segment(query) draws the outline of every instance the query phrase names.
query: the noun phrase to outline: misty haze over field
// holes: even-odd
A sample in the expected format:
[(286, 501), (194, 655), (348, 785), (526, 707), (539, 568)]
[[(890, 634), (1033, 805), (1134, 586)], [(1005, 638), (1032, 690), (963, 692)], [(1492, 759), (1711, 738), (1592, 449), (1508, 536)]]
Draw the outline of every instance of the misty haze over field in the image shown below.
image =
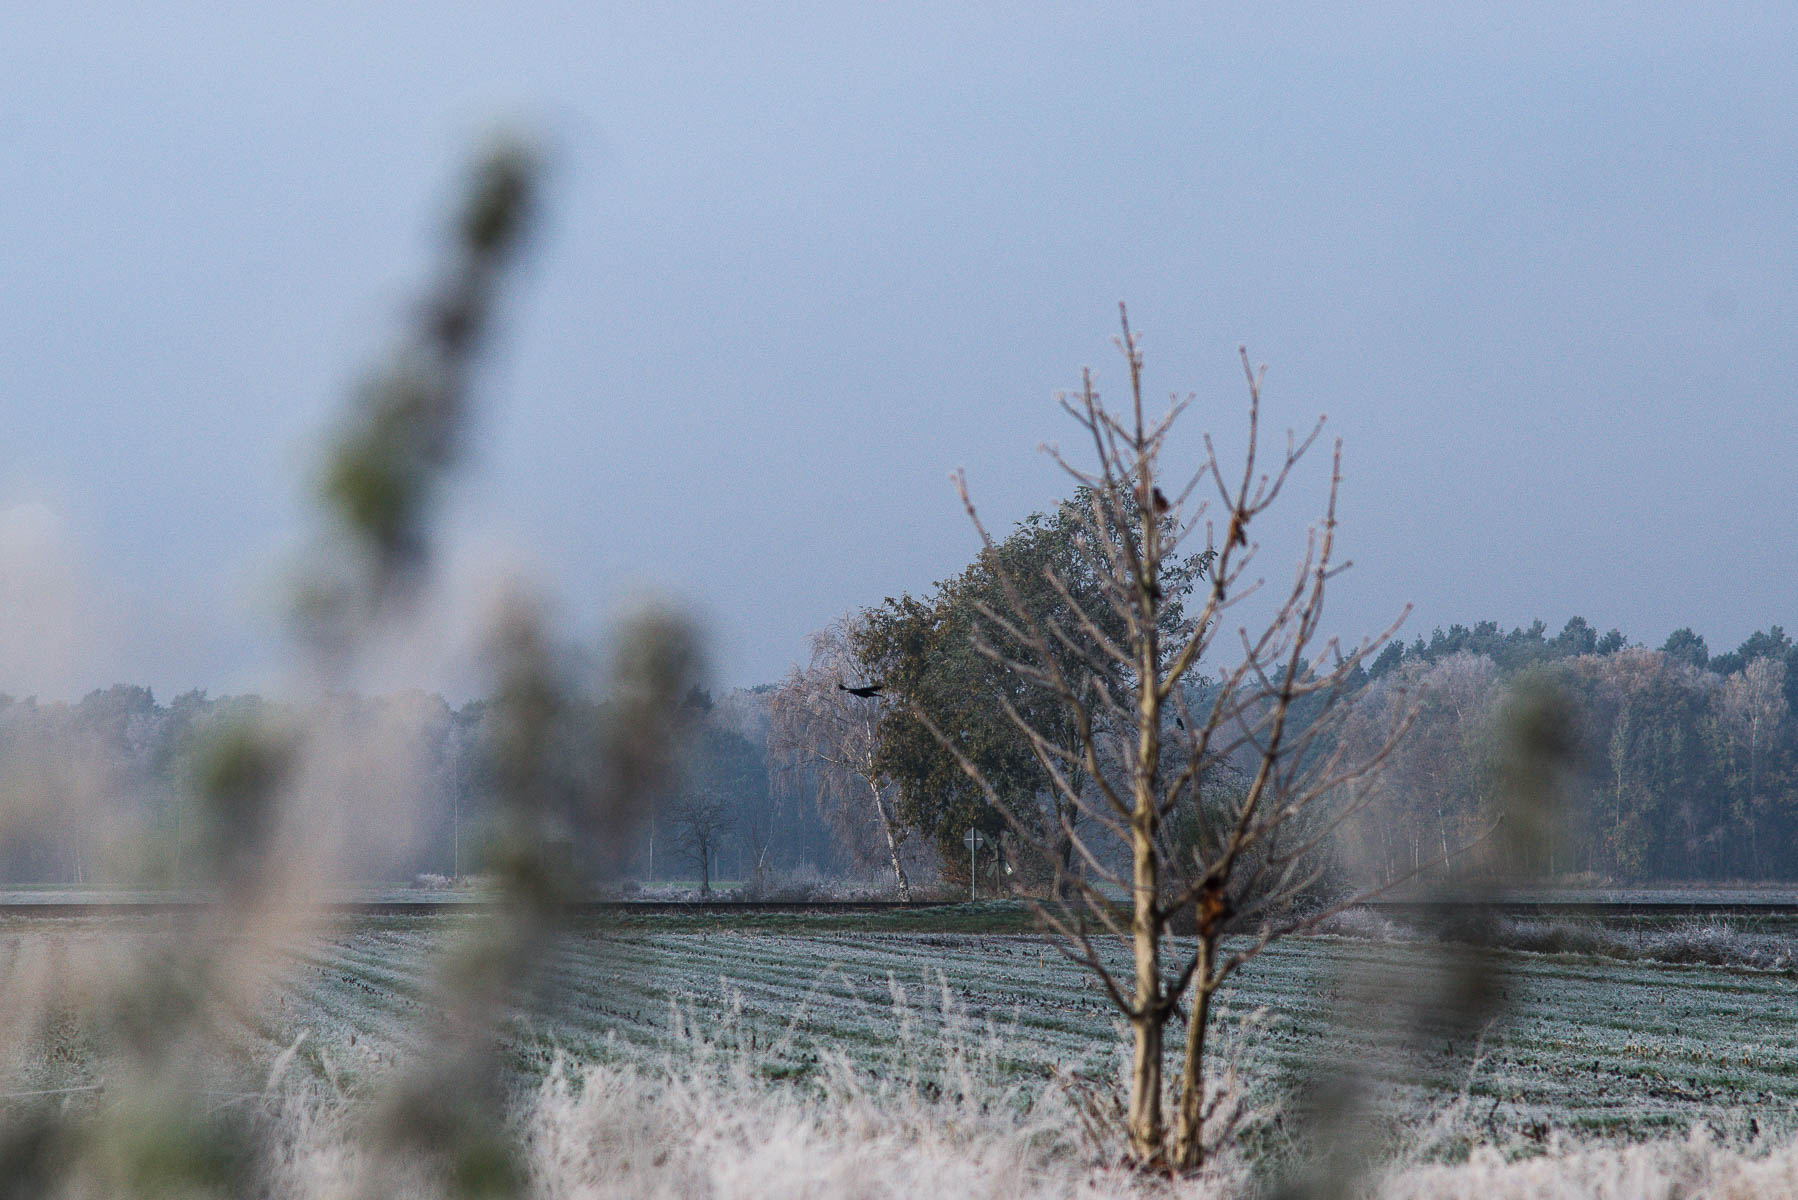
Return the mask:
[[(1785, 5), (1569, 13), (1551, 4), (1453, 11), (1349, 6), (1278, 17), (1257, 7), (991, 8), (981, 13), (683, 6), (654, 16), (583, 5), (438, 13), (195, 4), (149, 10), (14, 7), (0, 22), (7, 283), (0, 300), (0, 690), (68, 699), (119, 681), (221, 692), (278, 688), (283, 584), (303, 554), (308, 471), (331, 410), (396, 327), (466, 145), (497, 120), (540, 131), (553, 155), (546, 224), (510, 305), (448, 539), (446, 609), (467, 629), (499, 570), (525, 571), (553, 589), (567, 624), (597, 635), (623, 598), (648, 588), (683, 599), (709, 631), (718, 684), (769, 682), (805, 655), (805, 635), (847, 609), (925, 587), (967, 562), (974, 540), (944, 478), (963, 465), (997, 528), (1059, 499), (1063, 483), (1033, 447), (1071, 436), (1051, 397), (1090, 363), (1115, 388), (1114, 302), (1127, 298), (1148, 341), (1151, 393), (1197, 388), (1203, 409), (1176, 450), (1196, 454), (1199, 427), (1239, 438), (1238, 341), (1270, 366), (1269, 414), (1281, 428), (1325, 411), (1347, 446), (1342, 542), (1358, 564), (1332, 598), (1332, 624), (1358, 636), (1416, 602), (1406, 637), (1491, 616), (1507, 626), (1576, 612), (1652, 645), (1687, 624), (1720, 649), (1789, 614), (1798, 512), (1788, 504), (1798, 237), (1789, 191), (1798, 150), (1798, 14)], [(470, 692), (469, 646), (451, 636), (397, 650), (380, 684)], [(1320, 481), (1314, 469), (1289, 517), (1310, 516)]]

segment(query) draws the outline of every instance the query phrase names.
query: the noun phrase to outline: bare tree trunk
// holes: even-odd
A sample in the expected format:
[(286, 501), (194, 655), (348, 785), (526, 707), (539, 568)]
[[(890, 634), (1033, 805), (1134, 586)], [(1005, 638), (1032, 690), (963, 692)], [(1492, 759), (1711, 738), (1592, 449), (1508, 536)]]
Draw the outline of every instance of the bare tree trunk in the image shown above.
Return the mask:
[(182, 885), (182, 802), (178, 796), (174, 803), (174, 844), (171, 883), (178, 890)]
[(1204, 1150), (1202, 1137), (1204, 1110), (1203, 1106), (1204, 1054), (1210, 1004), (1213, 993), (1211, 974), (1216, 938), (1202, 933), (1197, 947), (1192, 999), (1189, 1017), (1174, 1148), (1174, 1164), (1182, 1170), (1192, 1170), (1202, 1165)]
[(866, 778), (888, 847), (891, 864), (902, 901), (910, 901), (911, 897), (909, 883), (902, 864), (899, 840), (895, 832), (895, 822), (878, 787), (871, 778)]
[[(1051, 811), (1054, 822), (1050, 852), (1050, 866), (1055, 870), (1052, 895), (1059, 903), (1073, 898), (1077, 891), (1072, 882), (1075, 869), (1074, 836), (1068, 831), (1077, 827), (1081, 814), (1079, 803), (1051, 792)], [(1077, 795), (1085, 784), (1084, 773), (1078, 769), (1068, 771), (1068, 788)], [(1063, 730), (1062, 738), (1063, 745), (1078, 745), (1079, 736), (1078, 730)]]
[(1759, 756), (1758, 733), (1760, 721), (1757, 715), (1750, 723), (1750, 761), (1748, 802), (1746, 812), (1749, 828), (1750, 856), (1753, 877), (1765, 879), (1758, 847), (1758, 828), (1759, 822), (1756, 818), (1756, 797), (1758, 789), (1758, 764)]
[[(1160, 856), (1157, 836), (1161, 661), (1154, 623), (1155, 600), (1145, 594), (1138, 671), (1138, 749), (1134, 772), (1132, 821), (1133, 893), (1132, 935), (1134, 944), (1135, 982), (1131, 1020), (1134, 1030), (1132, 1085), (1128, 1122), (1132, 1153), (1141, 1161), (1157, 1161), (1164, 1154), (1164, 1127), (1161, 1106), (1164, 1025), (1167, 1018), (1163, 1005), (1160, 951), (1163, 929), (1160, 890)], [(1139, 575), (1138, 586), (1144, 590), (1155, 579), (1159, 561), (1158, 531), (1152, 518), (1145, 514), (1142, 525), (1144, 571)]]
[(1141, 1162), (1157, 1161), (1162, 1155), (1164, 1130), (1161, 1107), (1164, 1017), (1161, 1011), (1161, 981), (1160, 974), (1161, 920), (1157, 902), (1159, 864), (1152, 837), (1153, 803), (1146, 810), (1140, 799), (1134, 827), (1133, 866), (1135, 897), (1132, 926), (1135, 967), (1135, 990), (1132, 1010), (1129, 1015), (1133, 1030), (1133, 1060), (1128, 1125), (1132, 1154)]

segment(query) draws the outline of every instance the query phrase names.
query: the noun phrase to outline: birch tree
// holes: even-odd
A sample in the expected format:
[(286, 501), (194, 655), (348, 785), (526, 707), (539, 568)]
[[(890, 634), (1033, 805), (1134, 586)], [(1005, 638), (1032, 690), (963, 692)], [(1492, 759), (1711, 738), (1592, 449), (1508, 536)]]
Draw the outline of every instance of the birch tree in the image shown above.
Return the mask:
[[(1366, 688), (1355, 698), (1341, 734), (1349, 754), (1377, 753), (1400, 721), (1411, 723), (1404, 744), (1388, 756), (1369, 781), (1376, 798), (1362, 825), (1374, 826), (1372, 837), (1385, 843), (1381, 856), (1385, 876), (1419, 871), (1425, 862), (1445, 859), (1473, 830), (1492, 819), (1496, 798), (1492, 774), (1493, 718), (1502, 698), (1502, 685), (1491, 658), (1459, 650), (1433, 663), (1416, 658)], [(1403, 838), (1409, 849), (1393, 843)]]
[(1758, 657), (1747, 663), (1743, 669), (1727, 677), (1718, 700), (1724, 726), (1744, 762), (1746, 790), (1737, 806), (1739, 816), (1749, 831), (1751, 869), (1758, 876), (1764, 875), (1758, 836), (1762, 814), (1771, 804), (1762, 791), (1763, 764), (1768, 746), (1790, 712), (1785, 693), (1786, 662), (1772, 657)]
[(867, 685), (852, 647), (855, 617), (840, 619), (812, 636), (810, 664), (794, 669), (774, 694), (770, 707), (769, 758), (786, 774), (786, 787), (802, 774), (815, 784), (820, 805), (829, 821), (849, 845), (853, 857), (865, 859), (869, 856), (868, 834), (884, 856), (902, 900), (911, 900), (911, 887), (905, 866), (906, 829), (899, 822), (894, 786), (878, 763), (879, 731), (887, 701), (878, 689), (864, 697), (845, 689)]

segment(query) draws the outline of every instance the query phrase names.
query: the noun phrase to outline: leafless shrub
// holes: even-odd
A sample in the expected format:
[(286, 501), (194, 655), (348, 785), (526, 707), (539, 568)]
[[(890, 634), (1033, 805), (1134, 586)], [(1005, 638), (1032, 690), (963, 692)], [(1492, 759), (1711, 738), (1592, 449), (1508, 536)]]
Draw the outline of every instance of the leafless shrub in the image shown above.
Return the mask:
[(1479, 908), (1457, 921), (1401, 919), (1364, 907), (1346, 910), (1315, 926), (1316, 933), (1379, 942), (1414, 942), (1426, 939), (1469, 944), (1490, 949), (1533, 953), (1580, 955), (1628, 961), (1650, 961), (1789, 972), (1798, 971), (1798, 933), (1721, 921), (1685, 921), (1666, 927), (1617, 925), (1600, 919), (1507, 917)]
[[(1550, 954), (1575, 954), (1631, 961), (1649, 960), (1675, 964), (1693, 964), (1790, 972), (1798, 968), (1798, 936), (1788, 933), (1761, 933), (1720, 922), (1685, 922), (1665, 929), (1638, 929), (1611, 927), (1597, 921), (1561, 920), (1542, 921), (1494, 919), (1481, 935), (1481, 944), (1495, 948)], [(1448, 940), (1455, 940), (1453, 930), (1440, 933)]]
[(803, 902), (816, 901), (837, 902), (860, 901), (884, 901), (901, 899), (895, 880), (884, 876), (865, 879), (827, 877), (814, 866), (805, 865), (787, 870), (775, 870), (768, 872), (760, 883), (745, 890), (744, 898), (752, 900)]
[(1415, 930), (1383, 916), (1368, 907), (1357, 906), (1333, 914), (1317, 922), (1310, 931), (1322, 935), (1385, 942), (1413, 940), (1420, 936)]

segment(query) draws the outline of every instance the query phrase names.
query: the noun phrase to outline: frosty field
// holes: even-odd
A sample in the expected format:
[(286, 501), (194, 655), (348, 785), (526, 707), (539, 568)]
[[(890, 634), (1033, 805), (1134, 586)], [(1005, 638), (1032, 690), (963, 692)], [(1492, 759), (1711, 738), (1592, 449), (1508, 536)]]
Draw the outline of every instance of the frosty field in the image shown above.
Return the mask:
[[(1475, 1037), (1418, 1032), (1412, 1001), (1441, 988), (1462, 949), (1315, 937), (1289, 941), (1264, 953), (1226, 994), (1222, 1018), (1251, 1092), (1267, 1097), (1331, 1064), (1351, 1063), (1371, 1079), (1370, 1093), (1411, 1113), (1426, 1113), (1459, 1099), (1495, 1133), (1540, 1138), (1551, 1131), (1630, 1137), (1687, 1131), (1697, 1122), (1731, 1138), (1798, 1129), (1798, 982), (1784, 972), (1496, 951), (1503, 1008)], [(744, 1050), (767, 1079), (803, 1083), (837, 1055), (874, 1077), (917, 1076), (921, 1063), (940, 1062), (944, 1043), (978, 1054), (994, 1086), (1045, 1080), (1059, 1070), (1109, 1081), (1122, 1037), (1110, 1006), (1089, 977), (1031, 934), (881, 931), (879, 918), (769, 920), (743, 928), (726, 919), (675, 919), (570, 931), (554, 951), (535, 1016), (515, 1018), (506, 1033), (507, 1055), (522, 1074), (540, 1075), (559, 1050), (575, 1061), (646, 1064), (681, 1055)], [(432, 994), (432, 963), (453, 933), (449, 918), (426, 917), (356, 922), (305, 950), (283, 987), (228, 1035), (249, 1065), (267, 1061), (305, 1034), (299, 1061), (345, 1090), (406, 1054), (408, 1037)], [(142, 921), (17, 921), (0, 928), (0, 959), (6, 966), (150, 927)], [(77, 1034), (27, 1071), (35, 1087), (91, 1083)]]

